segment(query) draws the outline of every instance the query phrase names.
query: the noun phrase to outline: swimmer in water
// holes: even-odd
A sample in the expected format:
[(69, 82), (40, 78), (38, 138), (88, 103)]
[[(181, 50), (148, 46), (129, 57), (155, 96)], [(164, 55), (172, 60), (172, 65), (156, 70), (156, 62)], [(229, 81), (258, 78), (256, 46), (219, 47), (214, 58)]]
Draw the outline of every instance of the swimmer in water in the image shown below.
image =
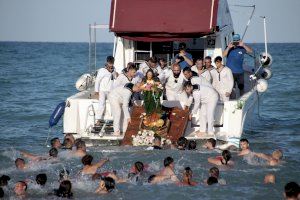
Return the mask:
[(6, 175), (2, 175), (0, 178), (0, 187), (7, 186), (8, 184), (8, 182), (11, 178), (10, 177)]
[(191, 140), (190, 142), (189, 140), (188, 146), (188, 150), (197, 150), (197, 144), (195, 140)]
[(163, 149), (161, 147), (161, 137), (160, 136), (155, 134), (154, 136), (153, 145), (154, 143), (153, 148), (154, 149), (159, 150)]
[(183, 180), (177, 184), (180, 186), (196, 186), (198, 183), (192, 180), (193, 174), (193, 173), (190, 167), (186, 167), (183, 172)]
[(214, 158), (208, 158), (208, 162), (215, 165), (220, 166), (225, 166), (232, 165), (235, 163), (229, 159), (231, 159), (231, 155), (230, 151), (226, 150), (225, 149), (222, 153), (222, 156), (218, 156)]
[(205, 148), (209, 150), (211, 150), (215, 149), (216, 144), (216, 140), (212, 138), (208, 138), (210, 139), (207, 139), (205, 145), (204, 143), (203, 148)]
[(61, 142), (60, 142), (59, 138), (55, 137), (56, 138), (51, 139), (50, 143), (52, 148), (60, 149), (62, 146)]
[(15, 161), (15, 165), (17, 169), (22, 170), (26, 170), (28, 168), (28, 164), (26, 164), (24, 159), (20, 158), (17, 158)]
[(284, 198), (287, 200), (299, 200), (300, 198), (300, 186), (295, 182), (290, 182), (286, 184), (284, 188), (285, 192), (284, 190)]
[(73, 135), (74, 134), (68, 133), (66, 133), (64, 137), (64, 139), (68, 139), (71, 141), (72, 147), (75, 143), (75, 139)]
[(65, 180), (69, 180), (69, 174), (70, 174), (69, 170), (63, 169), (59, 172), (59, 182), (61, 182)]
[(23, 181), (19, 181), (15, 184), (14, 191), (17, 197), (18, 196), (20, 198), (24, 198), (26, 196), (27, 184)]
[(148, 183), (152, 184), (156, 184), (164, 182), (166, 180), (168, 180), (172, 177), (170, 176), (153, 175), (150, 175), (148, 179)]
[(207, 183), (205, 184), (210, 185), (217, 184), (218, 183), (218, 179), (214, 177), (210, 177), (207, 179)]
[(170, 177), (170, 180), (173, 182), (179, 182), (179, 180), (175, 174), (174, 170), (175, 166), (174, 161), (172, 157), (168, 157), (164, 159), (164, 168), (160, 171), (161, 172), (157, 175), (162, 176)]
[(73, 144), (74, 144), (70, 138), (65, 138), (63, 142), (63, 146), (62, 149), (67, 150), (72, 150), (73, 146)]
[(177, 149), (180, 150), (185, 150), (188, 144), (188, 140), (184, 137), (180, 137), (177, 141)]
[(86, 145), (84, 141), (82, 140), (80, 140), (75, 143), (76, 149), (74, 153), (74, 156), (78, 157), (82, 157), (81, 158), (86, 155)]
[(54, 194), (59, 197), (64, 198), (72, 198), (73, 196), (72, 189), (72, 185), (71, 181), (67, 180), (65, 180), (60, 183), (59, 188), (54, 190)]
[(113, 178), (109, 177), (105, 177), (100, 180), (99, 185), (95, 192), (95, 193), (100, 194), (106, 194), (112, 192), (115, 188), (115, 182)]
[(275, 184), (276, 179), (274, 174), (269, 174), (265, 175), (264, 179), (264, 183), (267, 184)]
[(102, 167), (105, 163), (109, 161), (109, 159), (103, 159), (94, 164), (92, 164), (93, 158), (91, 155), (86, 155), (82, 158), (82, 162), (84, 166), (82, 170), (81, 171), (82, 174), (85, 175), (92, 175), (96, 173), (98, 169)]
[(49, 151), (49, 157), (40, 156), (36, 155), (26, 152), (20, 152), (22, 156), (33, 161), (38, 161), (47, 160), (55, 158), (57, 158), (58, 154), (58, 152), (56, 148), (51, 148)]
[(45, 186), (45, 185), (47, 181), (47, 175), (44, 173), (40, 174), (39, 173), (36, 177), (36, 183), (41, 186)]
[(238, 154), (238, 156), (243, 156), (248, 155), (251, 151), (249, 147), (249, 141), (246, 139), (240, 139), (240, 146), (241, 150)]
[(272, 155), (269, 155), (261, 153), (257, 153), (253, 152), (254, 154), (254, 155), (267, 161), (267, 164), (271, 166), (275, 166), (280, 164), (283, 156), (283, 152), (280, 150), (276, 150), (274, 151), (273, 151)]

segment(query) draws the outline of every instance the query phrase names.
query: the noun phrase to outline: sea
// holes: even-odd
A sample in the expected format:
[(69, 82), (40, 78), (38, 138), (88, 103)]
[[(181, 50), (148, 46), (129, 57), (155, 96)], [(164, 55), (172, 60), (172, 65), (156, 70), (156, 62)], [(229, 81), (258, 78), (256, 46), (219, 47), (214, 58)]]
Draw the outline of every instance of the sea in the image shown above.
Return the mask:
[[(69, 170), (72, 183), (73, 199), (129, 199), (133, 200), (148, 199), (169, 199), (176, 200), (189, 199), (193, 200), (200, 199), (283, 199), (283, 193), (285, 184), (291, 181), (300, 182), (300, 44), (287, 43), (273, 44), (268, 44), (268, 50), (273, 58), (272, 70), (273, 76), (269, 81), (268, 89), (260, 100), (259, 109), (250, 120), (244, 130), (243, 137), (249, 140), (252, 151), (270, 154), (273, 150), (281, 149), (284, 155), (282, 163), (278, 166), (271, 167), (252, 159), (245, 159), (238, 157), (236, 152), (232, 152), (235, 165), (231, 168), (220, 168), (220, 176), (226, 180), (226, 185), (217, 185), (208, 186), (202, 183), (208, 176), (208, 171), (212, 165), (208, 164), (207, 158), (220, 155), (221, 151), (208, 151), (199, 146), (196, 151), (163, 150), (159, 151), (150, 151), (143, 147), (96, 146), (88, 147), (88, 154), (93, 155), (95, 162), (103, 158), (109, 158), (109, 162), (102, 167), (99, 172), (116, 170), (119, 177), (126, 177), (133, 162), (140, 161), (149, 164), (149, 171), (154, 174), (163, 167), (163, 159), (168, 156), (173, 157), (175, 162), (175, 172), (181, 179), (183, 168), (190, 167), (193, 171), (193, 179), (200, 184), (194, 187), (180, 186), (169, 183), (155, 185), (131, 183), (117, 184), (116, 188), (112, 193), (104, 195), (96, 195), (95, 191), (99, 183), (77, 175), (82, 166), (81, 160), (70, 156), (62, 150), (59, 151), (59, 161), (53, 162), (29, 163), (32, 167), (24, 172), (16, 169), (14, 162), (16, 158), (21, 156), (19, 151), (24, 151), (39, 155), (46, 155), (49, 150), (49, 138), (58, 137), (62, 140), (63, 136), (62, 120), (53, 128), (49, 129), (49, 118), (56, 106), (70, 96), (76, 93), (75, 82), (84, 73), (89, 71), (88, 43), (51, 43), (29, 42), (0, 42), (0, 176), (7, 175), (11, 178), (8, 185), (4, 187), (5, 199), (16, 199), (13, 190), (16, 181), (24, 180), (28, 181), (27, 199), (54, 199), (53, 190), (59, 186), (58, 177), (59, 171), (63, 169)], [(103, 66), (106, 56), (111, 55), (113, 47), (112, 43), (98, 43), (97, 67)], [(35, 184), (35, 176), (40, 173), (46, 173), (48, 178), (46, 186), (42, 188)], [(264, 184), (264, 178), (265, 174), (274, 174), (276, 178), (275, 184)], [(259, 53), (264, 50), (264, 44), (248, 44)]]

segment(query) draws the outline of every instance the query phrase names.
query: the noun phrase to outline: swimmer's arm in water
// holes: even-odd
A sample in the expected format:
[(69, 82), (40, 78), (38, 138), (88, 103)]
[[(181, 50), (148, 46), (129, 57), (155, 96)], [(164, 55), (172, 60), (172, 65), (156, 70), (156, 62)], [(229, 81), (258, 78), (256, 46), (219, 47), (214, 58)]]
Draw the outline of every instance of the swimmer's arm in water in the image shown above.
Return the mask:
[(246, 155), (250, 153), (250, 150), (242, 150), (239, 154), (238, 152), (238, 156), (242, 156)]
[(98, 168), (102, 167), (105, 163), (109, 161), (109, 160), (110, 159), (106, 158), (99, 161), (99, 162), (95, 164), (97, 167)]
[(208, 158), (208, 162), (212, 164), (219, 165), (220, 165), (220, 160), (213, 158), (209, 157), (211, 158)]
[(254, 155), (260, 158), (270, 161), (272, 161), (272, 157), (262, 153), (254, 153)]
[(39, 161), (43, 159), (43, 157), (39, 156), (29, 153), (21, 151), (20, 154), (24, 157), (34, 161)]

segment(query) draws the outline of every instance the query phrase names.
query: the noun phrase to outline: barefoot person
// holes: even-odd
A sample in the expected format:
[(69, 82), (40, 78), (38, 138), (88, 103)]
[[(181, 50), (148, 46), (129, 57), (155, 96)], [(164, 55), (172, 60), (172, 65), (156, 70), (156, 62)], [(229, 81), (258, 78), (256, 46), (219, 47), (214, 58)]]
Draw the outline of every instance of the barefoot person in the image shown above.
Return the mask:
[(102, 167), (105, 163), (109, 161), (108, 159), (103, 159), (94, 164), (92, 164), (93, 158), (91, 155), (86, 155), (82, 158), (82, 162), (84, 166), (82, 170), (81, 169), (81, 174), (86, 175), (92, 175), (96, 173), (98, 169)]
[[(121, 135), (121, 131), (125, 132), (127, 128), (128, 123), (131, 123), (131, 119), (129, 111), (129, 102), (131, 98), (133, 92), (139, 92), (140, 90), (140, 84), (136, 84), (128, 83), (126, 85), (122, 87), (118, 87), (112, 90), (108, 96), (114, 121), (113, 120), (114, 135)], [(123, 126), (124, 130), (121, 130), (121, 117), (122, 111), (124, 114), (124, 120), (127, 122), (125, 126)]]

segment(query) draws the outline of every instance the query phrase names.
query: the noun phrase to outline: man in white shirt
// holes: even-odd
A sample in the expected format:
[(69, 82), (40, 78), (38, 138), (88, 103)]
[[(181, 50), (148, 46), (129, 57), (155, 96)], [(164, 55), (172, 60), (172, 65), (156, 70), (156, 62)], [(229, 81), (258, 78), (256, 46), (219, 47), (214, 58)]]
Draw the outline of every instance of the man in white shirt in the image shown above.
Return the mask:
[(113, 84), (117, 74), (118, 73), (114, 72), (114, 57), (110, 56), (109, 56), (107, 57), (107, 61), (104, 68), (99, 69), (97, 75), (95, 82), (95, 95), (99, 97), (99, 112), (96, 112), (96, 117), (97, 123), (95, 124), (99, 124), (101, 122), (99, 121), (102, 117), (105, 109), (106, 100), (109, 93), (113, 87)]
[(232, 91), (234, 83), (233, 75), (231, 69), (227, 67), (222, 64), (222, 57), (219, 56), (214, 59), (214, 63), (215, 62), (217, 68), (215, 73), (212, 74), (213, 78), (213, 82), (212, 84), (219, 94), (220, 98), (220, 101), (225, 102), (225, 101), (229, 101), (230, 95)]
[(165, 78), (166, 74), (170, 71), (172, 70), (168, 67), (167, 62), (164, 58), (160, 58), (159, 61), (159, 65), (161, 69), (161, 73), (160, 78), (161, 76), (160, 82), (164, 85), (166, 81)]
[(172, 101), (179, 101), (183, 103), (184, 103), (184, 105), (189, 107), (190, 105), (189, 101), (188, 103), (188, 98), (185, 92), (183, 92), (183, 88), (184, 76), (182, 72), (181, 71), (180, 65), (176, 63), (175, 62), (172, 66), (172, 70), (169, 71), (165, 74), (164, 79), (166, 80), (165, 87), (167, 100)]
[[(129, 102), (131, 98), (133, 92), (139, 92), (140, 90), (140, 83), (136, 84), (128, 83), (124, 86), (118, 87), (112, 90), (108, 96), (108, 100), (109, 100), (112, 113), (113, 117), (113, 121), (114, 135), (120, 135), (122, 130), (122, 133), (126, 131), (128, 123), (131, 123), (131, 119), (129, 111)], [(121, 125), (121, 118), (122, 110), (124, 114), (125, 126)]]
[(149, 69), (150, 69), (154, 72), (155, 76), (159, 77), (161, 75), (161, 71), (162, 71), (160, 66), (158, 65), (157, 58), (155, 57), (150, 57), (148, 60), (143, 63), (141, 63), (139, 67), (139, 71), (141, 71), (143, 73), (144, 77)]
[(137, 72), (136, 68), (133, 63), (128, 63), (126, 70), (123, 70), (123, 73), (119, 75), (115, 81), (114, 82), (114, 88), (118, 87), (123, 86), (127, 83), (131, 83), (135, 84), (137, 80), (138, 79), (134, 79), (136, 75), (136, 71)]
[(212, 81), (211, 75), (209, 70), (205, 68), (205, 66), (203, 64), (203, 60), (201, 59), (197, 59), (195, 65), (191, 67), (192, 71), (196, 72), (199, 76), (204, 76), (202, 77), (206, 78), (207, 81), (211, 83)]

